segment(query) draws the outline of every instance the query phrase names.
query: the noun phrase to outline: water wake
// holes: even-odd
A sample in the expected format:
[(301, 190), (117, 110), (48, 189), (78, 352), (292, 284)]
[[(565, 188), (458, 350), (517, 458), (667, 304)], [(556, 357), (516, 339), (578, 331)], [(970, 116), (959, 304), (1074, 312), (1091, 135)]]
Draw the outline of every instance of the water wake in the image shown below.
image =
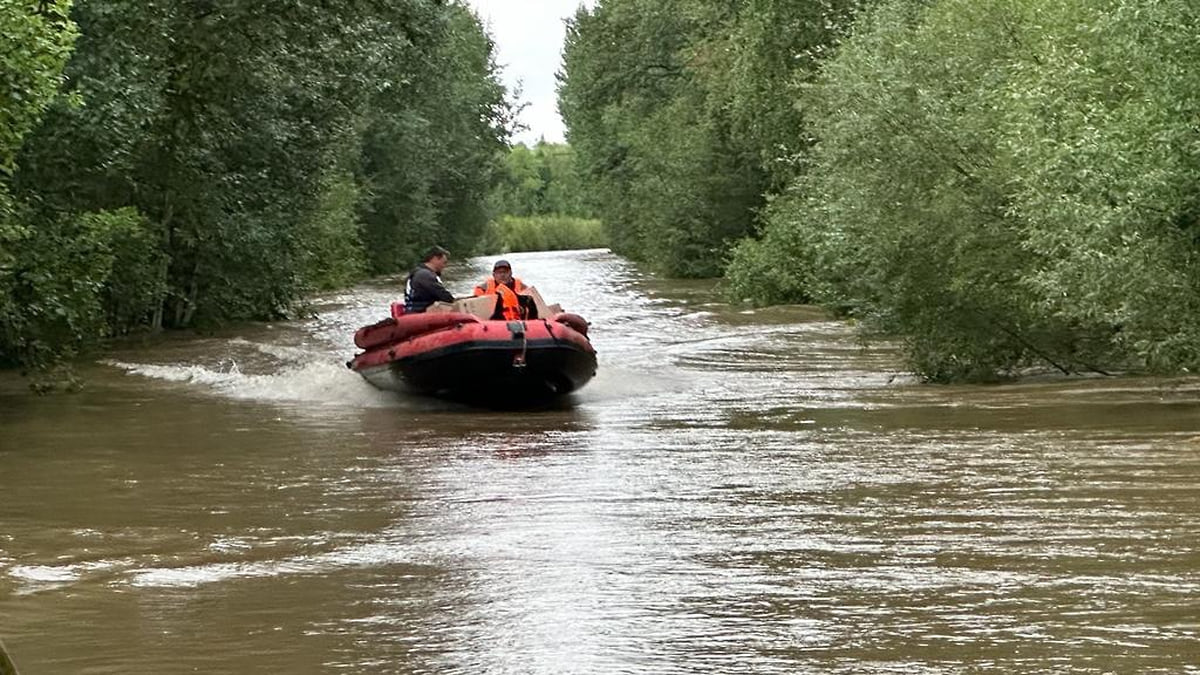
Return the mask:
[(375, 389), (342, 364), (323, 360), (283, 366), (276, 371), (258, 374), (243, 372), (235, 361), (229, 361), (226, 367), (211, 367), (195, 364), (143, 364), (109, 360), (105, 364), (125, 371), (129, 374), (167, 382), (198, 386), (207, 391), (231, 399), (357, 407), (394, 407), (400, 405), (401, 399), (394, 394)]

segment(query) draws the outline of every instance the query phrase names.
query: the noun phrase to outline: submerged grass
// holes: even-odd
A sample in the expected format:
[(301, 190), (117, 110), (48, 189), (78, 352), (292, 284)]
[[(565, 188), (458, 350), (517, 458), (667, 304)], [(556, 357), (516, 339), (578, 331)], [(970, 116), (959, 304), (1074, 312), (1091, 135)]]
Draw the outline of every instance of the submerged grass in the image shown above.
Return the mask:
[(482, 252), (487, 253), (564, 250), (607, 247), (608, 239), (600, 220), (556, 215), (526, 217), (504, 216), (490, 223), (481, 245)]

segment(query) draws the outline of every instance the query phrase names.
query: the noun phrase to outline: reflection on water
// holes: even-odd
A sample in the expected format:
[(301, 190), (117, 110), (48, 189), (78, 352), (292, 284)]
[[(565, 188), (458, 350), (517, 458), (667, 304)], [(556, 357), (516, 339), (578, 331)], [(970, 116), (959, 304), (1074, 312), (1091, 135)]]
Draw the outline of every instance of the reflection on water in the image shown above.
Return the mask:
[[(718, 673), (1169, 672), (1196, 672), (1200, 599), (1200, 379), (1047, 378), (994, 387), (932, 387), (912, 382), (887, 349), (864, 350), (847, 328), (806, 307), (750, 311), (719, 303), (709, 283), (656, 281), (605, 251), (511, 255), (518, 275), (590, 321), (601, 364), (597, 378), (562, 407), (522, 413), (497, 413), (375, 391), (344, 367), (355, 327), (379, 319), (399, 284), (385, 281), (319, 300), (312, 320), (114, 350), (88, 371), (88, 389), (76, 396), (33, 398), (10, 376), (0, 381), (0, 630), (23, 673), (281, 672)], [(483, 259), (452, 271), (452, 288), (464, 293), (491, 265)]]

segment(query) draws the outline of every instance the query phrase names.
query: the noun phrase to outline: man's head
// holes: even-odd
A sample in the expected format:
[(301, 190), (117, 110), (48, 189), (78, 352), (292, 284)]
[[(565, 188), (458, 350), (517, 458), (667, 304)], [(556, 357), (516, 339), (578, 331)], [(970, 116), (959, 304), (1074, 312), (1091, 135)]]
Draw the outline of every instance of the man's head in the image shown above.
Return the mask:
[(422, 261), (429, 268), (439, 275), (443, 271), (449, 260), (449, 251), (439, 246), (435, 245), (428, 249)]
[(511, 283), (513, 278), (512, 273), (511, 266), (507, 260), (498, 260), (493, 267), (493, 277), (498, 284), (507, 284)]

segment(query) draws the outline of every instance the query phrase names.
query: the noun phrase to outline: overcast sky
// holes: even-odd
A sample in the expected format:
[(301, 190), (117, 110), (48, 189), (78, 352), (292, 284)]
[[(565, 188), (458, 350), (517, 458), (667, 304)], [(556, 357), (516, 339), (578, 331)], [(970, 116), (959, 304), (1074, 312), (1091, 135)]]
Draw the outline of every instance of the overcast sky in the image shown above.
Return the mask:
[(517, 132), (514, 141), (532, 144), (542, 137), (551, 142), (561, 142), (563, 138), (563, 125), (556, 108), (555, 75), (561, 66), (561, 51), (565, 33), (564, 20), (572, 15), (580, 5), (592, 7), (595, 0), (467, 0), (482, 19), (497, 46), (497, 60), (503, 69), (503, 78), (510, 92), (520, 90), (519, 101), (528, 104), (519, 119), (528, 129)]

